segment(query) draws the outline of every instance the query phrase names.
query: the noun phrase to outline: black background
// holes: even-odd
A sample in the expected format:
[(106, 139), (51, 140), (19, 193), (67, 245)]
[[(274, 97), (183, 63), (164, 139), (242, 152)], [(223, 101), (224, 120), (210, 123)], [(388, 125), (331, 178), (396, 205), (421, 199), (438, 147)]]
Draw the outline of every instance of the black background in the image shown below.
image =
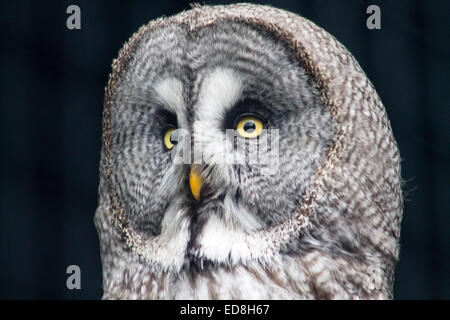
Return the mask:
[[(173, 15), (190, 7), (186, 1), (19, 1), (0, 1), (0, 153), (0, 298), (99, 299), (102, 292), (101, 270), (98, 240), (93, 221), (97, 202), (98, 168), (101, 143), (101, 118), (104, 90), (112, 61), (123, 44), (140, 26), (157, 17)], [(374, 84), (387, 110), (402, 157), (402, 174), (407, 183), (405, 189), (407, 193), (402, 228), (400, 261), (397, 268), (394, 295), (397, 299), (418, 298), (450, 298), (450, 75), (450, 1), (338, 1), (334, 0), (302, 1), (259, 1), (292, 11), (311, 20), (331, 33), (351, 51)], [(66, 267), (72, 264), (80, 266), (82, 274), (82, 290), (67, 290), (66, 285)], [(366, 25), (366, 7), (375, 3), (381, 7), (381, 30), (367, 30)], [(81, 30), (67, 30), (66, 25), (66, 9), (71, 3), (81, 7)]]

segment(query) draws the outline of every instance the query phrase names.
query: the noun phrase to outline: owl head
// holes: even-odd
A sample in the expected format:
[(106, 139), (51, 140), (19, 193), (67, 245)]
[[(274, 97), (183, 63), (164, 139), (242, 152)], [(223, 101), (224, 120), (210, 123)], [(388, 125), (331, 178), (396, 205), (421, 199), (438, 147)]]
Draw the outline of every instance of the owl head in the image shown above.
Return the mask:
[(402, 206), (399, 155), (384, 108), (375, 90), (354, 58), (337, 40), (310, 21), (288, 12), (265, 6), (239, 4), (229, 6), (197, 7), (173, 17), (155, 20), (144, 26), (125, 44), (116, 60), (106, 88), (103, 121), (103, 143), (100, 166), (99, 206), (96, 213), (96, 222), (101, 244), (105, 298), (383, 298), (391, 296), (393, 271), (398, 255), (398, 243)]

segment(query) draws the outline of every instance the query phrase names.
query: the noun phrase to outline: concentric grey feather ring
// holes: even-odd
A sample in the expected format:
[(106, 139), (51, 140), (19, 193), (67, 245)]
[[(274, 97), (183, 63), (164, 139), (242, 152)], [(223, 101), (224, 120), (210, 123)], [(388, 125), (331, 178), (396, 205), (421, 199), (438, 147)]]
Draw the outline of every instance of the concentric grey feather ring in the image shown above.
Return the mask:
[[(402, 209), (402, 198), (399, 154), (384, 107), (374, 88), (352, 55), (333, 37), (310, 21), (291, 13), (270, 7), (246, 4), (226, 6), (201, 6), (168, 18), (156, 19), (140, 29), (121, 50), (116, 60), (106, 89), (103, 120), (103, 142), (100, 170), (99, 203), (95, 219), (100, 238), (105, 299), (380, 299), (392, 297), (393, 274), (398, 255), (398, 246)], [(174, 162), (173, 155), (184, 151), (186, 137), (190, 137), (188, 145), (201, 150), (201, 161), (193, 163)], [(276, 170), (267, 175), (264, 163), (277, 163)], [(241, 162), (223, 163), (224, 154), (231, 155)], [(263, 153), (262, 141), (266, 138), (274, 144)], [(248, 150), (257, 150), (257, 161), (251, 161)], [(234, 130), (233, 140), (226, 139), (228, 128)], [(180, 132), (187, 133), (182, 140)]]

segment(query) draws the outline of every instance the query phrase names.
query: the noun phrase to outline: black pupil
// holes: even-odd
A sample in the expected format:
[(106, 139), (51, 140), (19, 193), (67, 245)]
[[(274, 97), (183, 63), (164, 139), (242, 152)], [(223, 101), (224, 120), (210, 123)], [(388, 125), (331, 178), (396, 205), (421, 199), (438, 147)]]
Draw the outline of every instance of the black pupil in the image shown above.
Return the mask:
[(243, 130), (248, 133), (252, 133), (254, 130), (255, 132), (256, 126), (255, 122), (251, 120), (248, 120), (244, 123)]

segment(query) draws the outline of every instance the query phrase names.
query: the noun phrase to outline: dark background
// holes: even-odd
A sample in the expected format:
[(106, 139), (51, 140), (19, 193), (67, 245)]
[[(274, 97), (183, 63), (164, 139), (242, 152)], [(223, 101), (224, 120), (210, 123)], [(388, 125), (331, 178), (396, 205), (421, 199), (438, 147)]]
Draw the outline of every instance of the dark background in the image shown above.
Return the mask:
[[(101, 144), (101, 116), (104, 90), (112, 61), (124, 43), (140, 26), (157, 17), (174, 14), (190, 7), (186, 1), (20, 1), (0, 1), (0, 153), (0, 298), (14, 298), (99, 299), (102, 293), (101, 269), (98, 240), (93, 221), (97, 201), (98, 167)], [(407, 183), (405, 189), (407, 193), (402, 228), (400, 261), (397, 268), (394, 292), (395, 298), (450, 298), (450, 76), (450, 1), (324, 1), (263, 1), (305, 16), (332, 34), (352, 52), (374, 84), (386, 107), (402, 157), (402, 174)], [(69, 291), (66, 287), (66, 267), (72, 263), (81, 267), (82, 289)], [(67, 30), (66, 25), (66, 7), (75, 3), (81, 7), (81, 30)], [(381, 7), (381, 30), (367, 30), (366, 25), (366, 7), (375, 3)]]

